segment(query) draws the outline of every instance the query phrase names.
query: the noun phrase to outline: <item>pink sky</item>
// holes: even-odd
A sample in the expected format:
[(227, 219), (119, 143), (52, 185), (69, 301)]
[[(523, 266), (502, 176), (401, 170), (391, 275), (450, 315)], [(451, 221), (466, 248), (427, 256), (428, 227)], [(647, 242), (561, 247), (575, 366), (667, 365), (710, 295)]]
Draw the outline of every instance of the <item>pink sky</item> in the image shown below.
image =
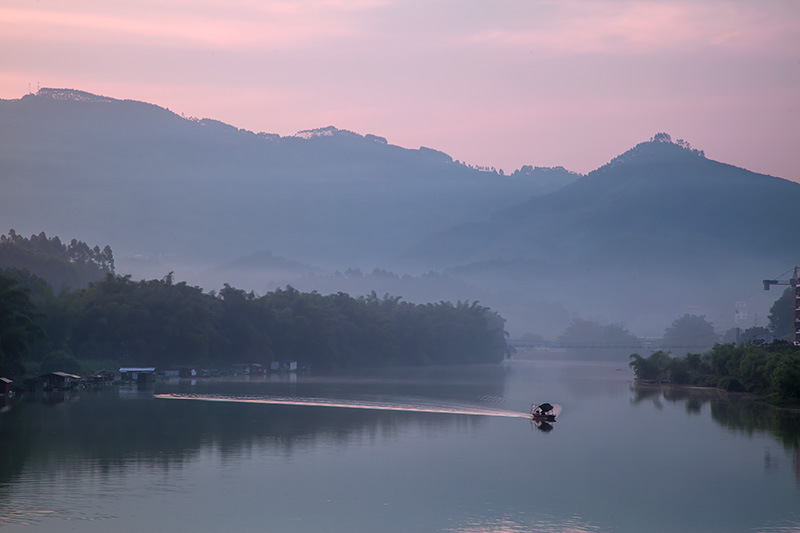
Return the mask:
[(147, 101), (189, 116), (214, 118), (242, 128), (291, 135), (300, 130), (328, 126), (384, 136), (391, 143), (410, 148), (430, 146), (468, 163), (513, 170), (525, 164), (555, 166), (586, 173), (661, 130), (688, 141), (712, 159), (800, 182), (800, 2), (793, 0), (641, 0), (136, 0), (4, 0), (0, 5), (0, 98), (14, 99), (39, 86), (79, 89), (112, 97)]

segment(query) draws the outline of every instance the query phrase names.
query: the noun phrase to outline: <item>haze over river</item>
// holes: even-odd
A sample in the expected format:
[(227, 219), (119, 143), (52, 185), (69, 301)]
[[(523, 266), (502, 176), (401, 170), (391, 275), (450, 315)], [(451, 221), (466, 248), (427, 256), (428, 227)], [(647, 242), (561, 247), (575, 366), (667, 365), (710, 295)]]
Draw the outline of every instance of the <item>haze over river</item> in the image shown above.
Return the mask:
[[(101, 392), (68, 393), (63, 398), (13, 401), (0, 415), (0, 531), (7, 532), (229, 532), (619, 532), (800, 532), (800, 415), (759, 405), (746, 397), (705, 390), (632, 386), (632, 373), (625, 363), (572, 363), (524, 360), (493, 367), (402, 369), (344, 375), (185, 381), (156, 384), (153, 390), (111, 387)], [(549, 432), (536, 427), (525, 416), (533, 401), (559, 404), (563, 411)]]

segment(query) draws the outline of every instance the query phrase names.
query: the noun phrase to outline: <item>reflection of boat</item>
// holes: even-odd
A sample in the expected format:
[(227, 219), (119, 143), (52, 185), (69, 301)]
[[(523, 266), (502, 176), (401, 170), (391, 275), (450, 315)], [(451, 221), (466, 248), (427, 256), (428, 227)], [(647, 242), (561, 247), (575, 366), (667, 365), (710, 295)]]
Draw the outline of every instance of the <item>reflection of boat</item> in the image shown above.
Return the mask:
[(543, 403), (538, 405), (534, 403), (531, 407), (531, 420), (538, 422), (556, 422), (556, 416), (555, 407), (549, 403)]

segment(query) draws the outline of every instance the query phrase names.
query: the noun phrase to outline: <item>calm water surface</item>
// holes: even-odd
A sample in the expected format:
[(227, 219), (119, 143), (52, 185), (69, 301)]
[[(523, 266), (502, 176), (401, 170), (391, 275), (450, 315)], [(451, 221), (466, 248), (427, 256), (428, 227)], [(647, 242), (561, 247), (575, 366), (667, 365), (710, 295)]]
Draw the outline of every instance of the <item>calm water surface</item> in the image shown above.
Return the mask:
[[(120, 388), (37, 401), (13, 401), (0, 415), (0, 529), (9, 532), (271, 531), (282, 532), (692, 532), (800, 532), (800, 420), (797, 415), (760, 406), (743, 397), (698, 390), (632, 387), (630, 370), (623, 365), (520, 361), (502, 366), (447, 369), (407, 369), (346, 376), (164, 383), (148, 391)], [(545, 400), (562, 405), (563, 411), (551, 431), (542, 431), (516, 415)], [(197, 398), (247, 399), (253, 403), (160, 399), (154, 393), (180, 393)], [(268, 402), (291, 400), (309, 405), (282, 405)], [(358, 405), (359, 409), (331, 407), (327, 403)]]

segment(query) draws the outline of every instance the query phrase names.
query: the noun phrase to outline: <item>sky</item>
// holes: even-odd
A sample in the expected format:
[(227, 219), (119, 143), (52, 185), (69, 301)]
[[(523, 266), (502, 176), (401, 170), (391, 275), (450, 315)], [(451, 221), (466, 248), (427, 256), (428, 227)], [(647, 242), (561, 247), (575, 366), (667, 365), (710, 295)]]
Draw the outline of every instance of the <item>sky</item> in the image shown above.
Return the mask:
[(373, 133), (405, 148), (431, 147), (466, 163), (511, 171), (523, 165), (560, 166), (585, 174), (660, 131), (705, 151), (708, 158), (800, 182), (800, 0), (135, 0), (0, 0), (0, 99), (16, 99), (40, 87), (73, 88), (116, 98), (146, 101), (192, 117), (217, 119), (241, 128), (285, 135), (330, 125), (364, 134)]

